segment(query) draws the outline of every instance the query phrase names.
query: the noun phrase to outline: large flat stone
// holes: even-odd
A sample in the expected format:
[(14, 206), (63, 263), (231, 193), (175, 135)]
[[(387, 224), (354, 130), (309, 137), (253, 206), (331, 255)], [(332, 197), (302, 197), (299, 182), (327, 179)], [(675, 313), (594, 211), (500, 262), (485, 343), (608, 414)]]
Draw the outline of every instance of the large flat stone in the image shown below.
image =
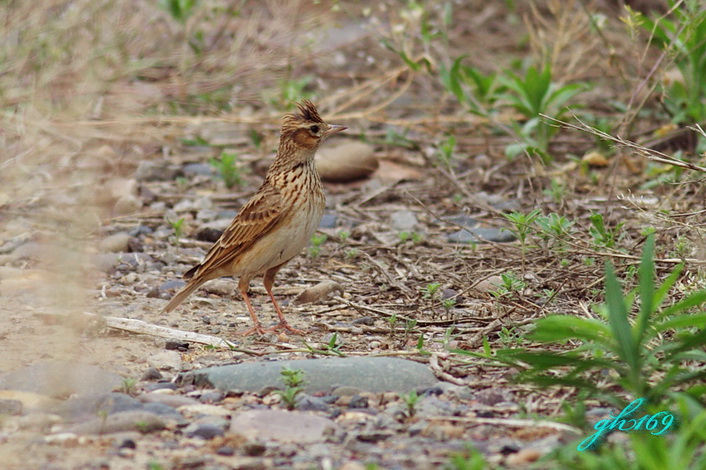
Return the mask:
[(231, 432), (242, 435), (250, 440), (260, 440), (293, 443), (311, 443), (323, 440), (328, 432), (336, 429), (337, 425), (329, 419), (322, 417), (300, 412), (279, 410), (250, 410), (236, 414), (231, 421)]
[(348, 358), (332, 358), (250, 363), (214, 367), (188, 372), (180, 376), (179, 380), (183, 383), (226, 390), (258, 391), (266, 387), (283, 387), (281, 372), (283, 368), (298, 369), (304, 371), (304, 388), (308, 393), (321, 392), (330, 392), (334, 387), (349, 386), (375, 393), (380, 392), (394, 392), (405, 393), (418, 388), (430, 387), (438, 381), (429, 368), (422, 364), (404, 359), (384, 357), (350, 357)]

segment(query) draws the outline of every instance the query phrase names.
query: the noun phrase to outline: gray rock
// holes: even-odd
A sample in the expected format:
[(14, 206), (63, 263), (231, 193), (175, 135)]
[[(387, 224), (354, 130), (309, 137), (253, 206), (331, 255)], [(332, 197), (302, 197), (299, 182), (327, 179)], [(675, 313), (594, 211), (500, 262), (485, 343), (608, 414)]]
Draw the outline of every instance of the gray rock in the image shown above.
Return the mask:
[(310, 395), (302, 394), (297, 397), (296, 404), (296, 409), (300, 411), (316, 411), (327, 412), (329, 409), (329, 405), (325, 401), (318, 397), (315, 397)]
[(99, 244), (99, 249), (104, 252), (109, 252), (113, 253), (126, 252), (128, 251), (128, 245), (131, 237), (128, 233), (124, 232), (119, 232), (108, 236), (101, 240)]
[(474, 243), (495, 242), (502, 243), (511, 242), (516, 240), (515, 236), (510, 232), (494, 228), (484, 228), (480, 227), (478, 228), (466, 229), (460, 230), (451, 234), (447, 237), (447, 241), (451, 243)]
[(235, 389), (255, 392), (268, 387), (282, 387), (281, 370), (285, 367), (304, 370), (304, 388), (307, 393), (327, 392), (338, 386), (356, 387), (373, 393), (391, 391), (403, 393), (420, 388), (430, 387), (437, 382), (434, 375), (429, 368), (416, 362), (397, 358), (381, 357), (348, 357), (346, 358), (332, 358), (250, 363), (214, 367), (188, 372), (179, 376), (177, 381), (183, 384), (194, 384), (200, 387), (213, 387), (224, 391)]
[(163, 350), (149, 357), (147, 360), (148, 365), (159, 370), (174, 371), (179, 371), (182, 367), (182, 360), (179, 352), (171, 350)]
[(199, 175), (204, 176), (210, 176), (215, 175), (215, 169), (211, 165), (200, 163), (185, 164), (182, 170), (185, 176), (195, 176)]
[(120, 386), (123, 379), (118, 375), (104, 370), (99, 367), (91, 365), (56, 361), (39, 362), (32, 365), (4, 375), (0, 377), (0, 389), (16, 390), (32, 392), (57, 398), (63, 398), (76, 394), (92, 394), (110, 391)]
[(446, 221), (452, 223), (456, 225), (460, 225), (464, 227), (471, 228), (475, 227), (479, 224), (478, 220), (465, 214), (458, 214), (460, 215), (451, 216), (443, 219)]
[(175, 408), (182, 406), (199, 404), (200, 402), (196, 399), (181, 395), (164, 393), (146, 393), (138, 396), (136, 399), (143, 403), (160, 403)]
[(185, 428), (182, 432), (188, 437), (197, 437), (206, 440), (210, 440), (219, 436), (223, 436), (228, 424), (224, 419), (222, 423), (211, 423), (207, 422), (201, 423), (192, 423)]
[(133, 268), (134, 268), (140, 265), (146, 265), (154, 262), (150, 255), (143, 253), (101, 253), (96, 255), (95, 254), (94, 263), (100, 270), (106, 271), (116, 267), (122, 264), (125, 264)]
[(175, 179), (178, 173), (178, 169), (168, 166), (168, 162), (162, 161), (141, 160), (134, 175), (138, 181), (170, 181)]
[(239, 413), (232, 418), (230, 431), (239, 434), (251, 440), (276, 441), (290, 443), (310, 443), (324, 440), (327, 433), (337, 428), (336, 424), (330, 419), (301, 412), (277, 410), (252, 410)]
[(324, 213), (320, 222), (319, 227), (321, 229), (332, 229), (336, 227), (337, 220), (338, 218), (336, 214)]
[(120, 393), (100, 393), (98, 394), (92, 394), (80, 395), (71, 398), (60, 404), (55, 411), (60, 415), (72, 421), (78, 421), (88, 417), (92, 418), (100, 414), (112, 414), (112, 413), (142, 409), (144, 405), (136, 399), (126, 394)]
[(115, 413), (104, 417), (98, 417), (84, 423), (77, 424), (64, 431), (75, 434), (104, 434), (129, 431), (138, 431), (142, 433), (146, 433), (164, 429), (167, 423), (165, 419), (157, 414), (141, 410), (134, 410)]
[(12, 399), (0, 399), (0, 416), (5, 415), (21, 415), (23, 411), (23, 405), (21, 401)]
[(113, 209), (115, 215), (125, 215), (132, 214), (139, 211), (142, 207), (142, 201), (138, 198), (132, 195), (126, 195), (119, 198), (115, 203)]
[(181, 280), (176, 279), (174, 280), (169, 280), (165, 282), (159, 286), (159, 290), (163, 292), (168, 291), (174, 289), (178, 289), (182, 288), (185, 284), (185, 282)]
[(395, 212), (391, 216), (390, 223), (394, 229), (401, 231), (405, 231), (413, 229), (417, 225), (418, 221), (415, 213), (411, 211), (407, 210), (403, 210)]

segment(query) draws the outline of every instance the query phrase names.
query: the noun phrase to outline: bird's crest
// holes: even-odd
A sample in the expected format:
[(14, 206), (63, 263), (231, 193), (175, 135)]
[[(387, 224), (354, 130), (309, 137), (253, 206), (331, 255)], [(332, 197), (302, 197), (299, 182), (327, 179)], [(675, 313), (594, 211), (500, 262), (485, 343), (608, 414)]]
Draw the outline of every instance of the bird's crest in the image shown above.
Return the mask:
[(283, 123), (285, 127), (295, 127), (302, 122), (310, 122), (325, 123), (320, 116), (316, 107), (311, 101), (305, 99), (297, 104), (298, 113), (294, 113), (286, 114), (283, 119)]

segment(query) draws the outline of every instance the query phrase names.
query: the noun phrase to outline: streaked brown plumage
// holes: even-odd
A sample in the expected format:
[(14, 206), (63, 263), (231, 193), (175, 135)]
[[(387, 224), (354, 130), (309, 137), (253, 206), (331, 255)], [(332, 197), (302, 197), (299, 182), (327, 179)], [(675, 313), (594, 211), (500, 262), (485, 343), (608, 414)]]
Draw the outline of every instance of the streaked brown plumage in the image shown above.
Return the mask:
[(285, 329), (294, 333), (304, 333), (291, 327), (286, 321), (272, 293), (272, 288), (277, 272), (304, 248), (317, 228), (324, 210), (325, 198), (319, 176), (314, 165), (314, 155), (320, 144), (329, 136), (347, 128), (343, 126), (326, 124), (321, 118), (315, 106), (306, 99), (297, 105), (299, 113), (284, 115), (277, 154), (261, 186), (252, 198), (245, 204), (227, 229), (210, 249), (202, 262), (185, 273), (183, 277), (189, 281), (168, 303), (162, 312), (171, 312), (206, 281), (225, 276), (240, 277), (238, 286), (255, 326), (239, 334), (265, 333), (255, 313), (247, 293), (250, 282), (256, 276), (263, 275), (263, 283), (273, 303), (280, 321), (273, 329)]

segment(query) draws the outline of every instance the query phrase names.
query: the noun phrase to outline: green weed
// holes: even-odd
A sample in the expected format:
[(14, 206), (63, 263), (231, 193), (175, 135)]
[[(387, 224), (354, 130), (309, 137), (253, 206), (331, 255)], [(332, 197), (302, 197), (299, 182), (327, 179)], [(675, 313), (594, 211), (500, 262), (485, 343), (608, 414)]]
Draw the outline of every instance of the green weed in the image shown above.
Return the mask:
[(243, 172), (237, 164), (237, 154), (223, 151), (218, 159), (213, 158), (209, 160), (210, 165), (216, 169), (219, 175), (228, 189), (231, 189), (236, 186), (240, 186), (244, 183), (243, 176)]

